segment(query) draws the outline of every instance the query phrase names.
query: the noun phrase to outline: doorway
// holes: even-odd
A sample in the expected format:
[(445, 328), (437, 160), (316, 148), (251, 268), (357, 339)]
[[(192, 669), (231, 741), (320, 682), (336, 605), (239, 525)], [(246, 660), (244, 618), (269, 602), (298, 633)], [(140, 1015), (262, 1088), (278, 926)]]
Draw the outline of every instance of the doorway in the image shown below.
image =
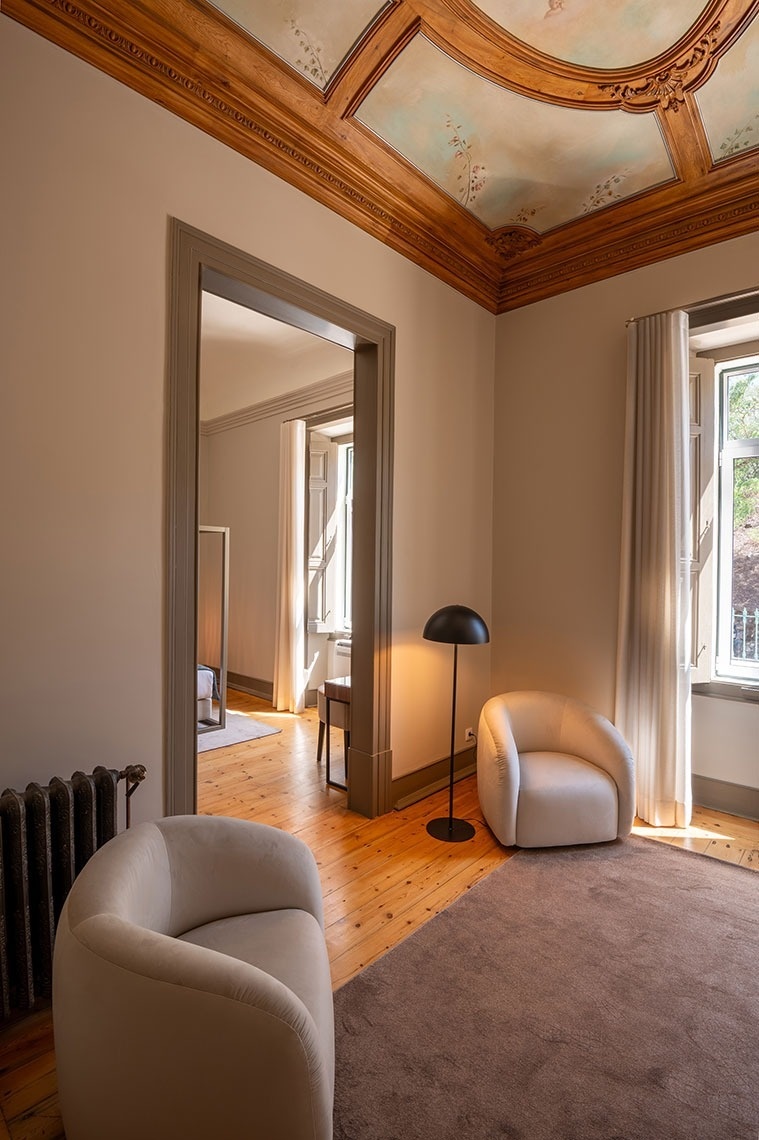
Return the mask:
[(173, 218), (171, 222), (168, 454), (167, 705), (166, 811), (170, 814), (196, 811), (196, 758), (195, 754), (199, 415), (198, 402), (198, 365), (201, 294), (209, 292), (353, 350), (354, 356), (353, 405), (357, 460), (354, 472), (352, 710), (349, 808), (370, 817), (390, 809), (391, 754), (389, 750), (392, 463), (394, 329), (373, 317)]

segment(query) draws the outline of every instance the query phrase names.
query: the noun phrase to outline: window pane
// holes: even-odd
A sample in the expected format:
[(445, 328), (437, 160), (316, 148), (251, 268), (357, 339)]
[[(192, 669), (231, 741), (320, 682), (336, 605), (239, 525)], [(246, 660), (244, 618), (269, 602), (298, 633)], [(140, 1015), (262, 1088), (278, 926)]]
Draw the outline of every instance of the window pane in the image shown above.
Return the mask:
[(733, 622), (731, 656), (735, 661), (759, 661), (759, 644), (757, 640), (757, 621), (759, 617), (759, 457), (743, 457), (734, 459), (733, 473), (732, 598), (731, 602)]
[(755, 438), (759, 436), (759, 372), (752, 371), (734, 373), (728, 377), (727, 408), (727, 438), (731, 440)]

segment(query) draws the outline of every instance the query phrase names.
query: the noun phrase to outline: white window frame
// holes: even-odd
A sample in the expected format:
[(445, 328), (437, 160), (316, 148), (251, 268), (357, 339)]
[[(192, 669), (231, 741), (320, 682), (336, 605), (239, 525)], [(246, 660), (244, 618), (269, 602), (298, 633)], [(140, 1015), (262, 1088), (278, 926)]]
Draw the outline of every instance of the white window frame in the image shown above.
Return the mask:
[(309, 461), (307, 478), (308, 490), (306, 529), (308, 567), (307, 596), (307, 627), (309, 633), (337, 636), (348, 635), (352, 630), (352, 513), (353, 435), (346, 434), (333, 440), (323, 435), (317, 427), (308, 430)]
[(733, 529), (732, 464), (735, 458), (759, 456), (759, 440), (728, 441), (725, 414), (725, 377), (759, 367), (759, 359), (756, 353), (741, 357), (737, 352), (716, 364), (711, 358), (691, 356), (690, 362), (693, 559), (691, 565), (693, 642), (691, 666), (691, 678), (694, 685), (729, 695), (759, 699), (759, 666), (753, 661), (743, 663), (732, 658), (732, 553)]
[(733, 625), (732, 608), (734, 479), (733, 475), (735, 461), (744, 458), (759, 458), (759, 437), (733, 440), (728, 438), (728, 417), (729, 413), (727, 396), (729, 377), (759, 371), (759, 356), (751, 355), (718, 365), (716, 382), (719, 404), (719, 447), (718, 452), (719, 482), (717, 515), (718, 519), (719, 549), (716, 623), (717, 633), (715, 679), (722, 681), (748, 681), (759, 683), (759, 662), (751, 660), (743, 661), (733, 657)]
[(352, 556), (353, 534), (353, 490), (354, 446), (352, 438), (348, 441), (338, 440), (337, 509), (337, 548), (335, 594), (337, 623), (346, 634), (352, 632)]

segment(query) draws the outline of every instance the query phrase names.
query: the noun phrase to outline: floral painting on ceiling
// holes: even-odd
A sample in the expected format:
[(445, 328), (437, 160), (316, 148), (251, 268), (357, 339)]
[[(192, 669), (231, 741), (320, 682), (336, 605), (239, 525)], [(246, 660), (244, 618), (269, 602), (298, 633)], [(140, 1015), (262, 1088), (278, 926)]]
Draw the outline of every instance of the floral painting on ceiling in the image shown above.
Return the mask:
[(359, 107), (355, 117), (492, 229), (524, 223), (541, 233), (621, 199), (673, 179), (673, 169), (654, 115), (630, 115), (618, 110), (598, 112), (567, 109), (528, 99), (487, 81), (444, 55), (422, 35), (416, 36)]
[(634, 65), (656, 57), (677, 42), (693, 24), (706, 6), (703, 0), (629, 0), (613, 3), (601, 3), (597, 0), (477, 0), (477, 6), (509, 33), (545, 54), (586, 67), (609, 69)]
[(759, 146), (759, 16), (755, 16), (752, 23), (730, 50), (720, 61), (714, 74), (696, 95), (713, 158), (717, 162)]
[(215, 6), (301, 74), (324, 89), (343, 61), (376, 18), (388, 6), (389, 0), (351, 0), (350, 4), (336, 4), (323, 0), (265, 0), (215, 0)]

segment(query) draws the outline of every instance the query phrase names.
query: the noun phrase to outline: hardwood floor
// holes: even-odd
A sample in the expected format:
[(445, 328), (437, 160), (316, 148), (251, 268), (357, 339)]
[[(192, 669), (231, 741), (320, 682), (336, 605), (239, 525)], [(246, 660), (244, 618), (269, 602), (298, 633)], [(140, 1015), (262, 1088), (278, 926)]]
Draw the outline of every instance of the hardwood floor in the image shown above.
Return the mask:
[[(476, 838), (464, 844), (444, 844), (429, 837), (424, 826), (429, 819), (448, 813), (446, 790), (404, 809), (370, 821), (347, 810), (344, 792), (324, 787), (323, 764), (315, 764), (318, 721), (314, 709), (299, 717), (273, 712), (269, 704), (244, 694), (230, 693), (230, 707), (280, 729), (279, 734), (200, 755), (198, 767), (198, 811), (208, 814), (224, 814), (269, 823), (300, 835), (316, 854), (324, 892), (326, 934), (335, 989), (415, 930), (515, 853), (499, 846), (483, 823), (473, 777), (456, 784), (455, 813), (474, 822)], [(57, 1103), (51, 1017), (44, 1009), (0, 1030), (0, 1140), (59, 1140), (63, 1135)], [(692, 825), (685, 833), (651, 828), (636, 820), (635, 833), (759, 870), (759, 824), (696, 808)], [(337, 778), (342, 736), (335, 732), (334, 749)]]

